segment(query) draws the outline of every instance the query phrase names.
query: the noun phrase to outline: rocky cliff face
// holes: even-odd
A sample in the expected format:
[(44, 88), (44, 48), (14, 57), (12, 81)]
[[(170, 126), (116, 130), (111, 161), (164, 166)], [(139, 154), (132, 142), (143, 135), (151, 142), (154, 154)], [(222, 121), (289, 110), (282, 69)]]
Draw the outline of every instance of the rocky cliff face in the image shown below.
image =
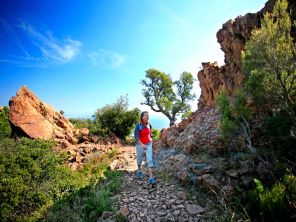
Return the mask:
[[(272, 10), (276, 0), (268, 0), (263, 9), (256, 13), (249, 13), (243, 16), (240, 16), (233, 20), (227, 21), (217, 33), (217, 39), (221, 46), (222, 51), (225, 53), (225, 65), (219, 67), (217, 63), (202, 63), (203, 69), (198, 72), (198, 79), (200, 84), (201, 92), (198, 104), (198, 109), (189, 119), (184, 121), (179, 124), (167, 129), (163, 130), (160, 143), (164, 144), (168, 147), (180, 148), (188, 152), (201, 149), (216, 150), (222, 149), (221, 136), (219, 130), (219, 114), (215, 107), (215, 100), (218, 93), (222, 88), (226, 89), (229, 95), (232, 95), (235, 87), (240, 87), (244, 80), (244, 75), (242, 72), (241, 57), (241, 53), (244, 48), (247, 41), (250, 37), (253, 29), (260, 27), (260, 21), (264, 14)], [(291, 19), (296, 20), (296, 1), (289, 0), (289, 11), (292, 11)], [(296, 40), (296, 31), (292, 29), (292, 35)]]
[(9, 119), (11, 123), (13, 132), (19, 135), (24, 135), (34, 139), (38, 138), (47, 140), (50, 139), (65, 139), (72, 144), (77, 143), (77, 137), (79, 133), (79, 130), (74, 128), (72, 124), (62, 115), (56, 111), (50, 106), (43, 102), (33, 93), (25, 86), (22, 86), (17, 92), (15, 97), (12, 97), (9, 103), (10, 108), (9, 115)]
[[(268, 0), (263, 9), (256, 13), (249, 13), (243, 16), (240, 16), (233, 20), (233, 19), (227, 21), (217, 33), (217, 40), (221, 46), (221, 50), (225, 53), (225, 65), (220, 67), (215, 63), (202, 63), (203, 69), (198, 72), (198, 78), (200, 82), (201, 92), (198, 107), (201, 108), (204, 106), (211, 106), (215, 105), (215, 99), (217, 94), (221, 88), (225, 88), (228, 92), (231, 95), (235, 87), (239, 87), (243, 84), (244, 76), (242, 72), (241, 57), (241, 53), (250, 37), (254, 28), (259, 28), (264, 14), (272, 10), (276, 0)], [(293, 0), (289, 0), (289, 11), (292, 12), (291, 17), (292, 21), (296, 19), (296, 2)], [(296, 40), (296, 32), (294, 28), (292, 31), (292, 35)]]
[[(43, 102), (32, 92), (25, 86), (22, 86), (17, 92), (15, 97), (12, 97), (9, 103), (10, 108), (9, 113), (9, 119), (13, 134), (17, 136), (25, 136), (34, 139), (54, 140), (57, 143), (53, 150), (57, 151), (66, 150), (68, 155), (68, 164), (70, 168), (74, 170), (80, 167), (87, 162), (89, 159), (99, 155), (110, 150), (114, 147), (120, 145), (120, 140), (114, 136), (104, 140), (94, 136), (90, 136), (87, 128), (78, 129), (73, 126), (71, 122), (49, 105)], [(99, 154), (93, 154), (97, 152)]]

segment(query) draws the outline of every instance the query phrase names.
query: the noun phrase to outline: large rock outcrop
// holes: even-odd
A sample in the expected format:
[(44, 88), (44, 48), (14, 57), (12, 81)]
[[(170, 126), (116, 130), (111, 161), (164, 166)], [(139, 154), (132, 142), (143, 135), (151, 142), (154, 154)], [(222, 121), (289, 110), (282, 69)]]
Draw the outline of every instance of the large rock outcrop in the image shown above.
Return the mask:
[[(162, 131), (161, 139), (157, 144), (163, 144), (167, 147), (174, 147), (189, 152), (197, 151), (202, 149), (205, 150), (215, 151), (222, 150), (230, 147), (222, 147), (226, 144), (221, 143), (221, 135), (219, 129), (219, 113), (215, 105), (216, 96), (221, 89), (225, 88), (230, 96), (236, 87), (241, 87), (244, 80), (244, 75), (242, 71), (241, 57), (241, 53), (245, 46), (246, 42), (250, 39), (253, 29), (260, 27), (264, 13), (272, 11), (275, 4), (275, 0), (268, 0), (263, 9), (256, 13), (249, 13), (244, 16), (240, 16), (233, 20), (227, 21), (217, 33), (217, 39), (221, 46), (222, 51), (225, 53), (225, 65), (219, 67), (217, 63), (202, 63), (203, 69), (198, 72), (198, 79), (200, 84), (201, 92), (198, 104), (198, 110), (188, 119), (180, 123)], [(288, 0), (289, 4), (289, 11), (291, 11), (291, 19), (296, 20), (296, 1), (292, 0)], [(291, 35), (296, 39), (296, 32), (294, 28)], [(238, 138), (236, 140), (238, 144), (231, 144), (235, 147), (239, 146), (240, 142)]]
[(25, 86), (22, 86), (17, 92), (15, 97), (12, 97), (9, 103), (10, 108), (9, 115), (9, 120), (11, 124), (13, 132), (19, 135), (23, 135), (28, 137), (34, 139), (38, 138), (47, 140), (50, 139), (64, 139), (73, 144), (78, 142), (77, 137), (79, 134), (79, 130), (74, 128), (74, 126), (62, 115), (47, 104), (42, 102), (38, 97)]
[(81, 167), (89, 161), (98, 160), (101, 158), (102, 154), (107, 152), (116, 147), (121, 146), (120, 141), (114, 134), (105, 140), (97, 136), (89, 135), (89, 130), (85, 128), (79, 129), (75, 128), (67, 118), (66, 118), (49, 105), (43, 102), (32, 92), (25, 86), (22, 86), (17, 92), (15, 97), (12, 97), (9, 103), (10, 108), (9, 113), (9, 119), (13, 134), (17, 136), (25, 136), (34, 139), (55, 140), (56, 146), (52, 149), (57, 152), (62, 151), (66, 151), (68, 158), (68, 166), (74, 170)]
[[(225, 56), (225, 65), (218, 67), (217, 63), (202, 63), (203, 69), (198, 74), (201, 90), (198, 107), (201, 108), (204, 106), (211, 106), (215, 105), (215, 100), (218, 92), (223, 88), (225, 88), (231, 96), (235, 87), (241, 87), (244, 80), (244, 75), (242, 71), (241, 57), (241, 53), (245, 46), (246, 42), (250, 39), (253, 29), (260, 27), (263, 16), (266, 12), (271, 12), (276, 0), (268, 0), (263, 9), (256, 13), (249, 13), (243, 16), (239, 16), (235, 19), (228, 20), (217, 33), (217, 39)], [(289, 4), (289, 10), (291, 13), (291, 19), (296, 20), (296, 1), (292, 0), (288, 0)], [(296, 32), (294, 28), (291, 33), (295, 40)]]
[(223, 147), (220, 133), (218, 123), (219, 123), (220, 115), (215, 108), (208, 107), (204, 109), (196, 111), (195, 113), (191, 115), (189, 119), (171, 127), (163, 130), (162, 131), (160, 138), (166, 147), (174, 147), (182, 150), (187, 153), (191, 153), (195, 151), (199, 151), (203, 150), (216, 152)]

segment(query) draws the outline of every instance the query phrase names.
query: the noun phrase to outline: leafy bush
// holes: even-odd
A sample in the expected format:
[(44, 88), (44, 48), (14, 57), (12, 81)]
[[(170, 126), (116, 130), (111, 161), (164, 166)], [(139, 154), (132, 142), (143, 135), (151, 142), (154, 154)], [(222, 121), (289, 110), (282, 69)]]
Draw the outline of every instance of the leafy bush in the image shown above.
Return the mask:
[(295, 210), (296, 204), (296, 177), (293, 175), (286, 175), (282, 182), (278, 182), (274, 184), (270, 190), (265, 188), (259, 180), (255, 179), (254, 181), (256, 185), (255, 189), (250, 191), (249, 194), (250, 199), (252, 202), (252, 216), (255, 218), (264, 218), (264, 221), (291, 221), (296, 219), (296, 214)]
[(9, 137), (11, 134), (11, 128), (9, 123), (8, 116), (9, 109), (8, 107), (4, 107), (3, 110), (0, 111), (0, 138)]
[(88, 119), (74, 118), (70, 118), (69, 120), (74, 126), (75, 127), (80, 129), (81, 128), (88, 128), (90, 133), (90, 134), (97, 135), (102, 135), (101, 132), (102, 130), (100, 129), (98, 124), (96, 124), (96, 121), (92, 119)]
[(51, 205), (54, 199), (59, 198), (65, 193), (77, 189), (85, 184), (85, 180), (79, 177), (78, 172), (72, 172), (65, 166), (63, 166), (63, 159), (61, 155), (54, 154), (52, 151), (53, 142), (23, 138), (16, 141), (7, 138), (0, 141), (0, 197), (1, 201), (0, 206), (0, 217), (1, 221), (25, 221), (34, 220), (39, 217), (47, 207)]
[[(52, 141), (35, 140), (31, 140), (27, 138), (21, 138), (16, 141), (8, 138), (5, 138), (0, 141), (0, 215), (0, 221), (36, 221), (44, 215), (50, 206), (65, 202), (66, 205), (63, 211), (63, 217), (64, 221), (79, 221), (83, 220), (74, 213), (70, 207), (72, 203), (68, 198), (79, 198), (74, 196), (81, 194), (79, 190), (84, 190), (86, 186), (90, 187), (96, 184), (101, 187), (98, 182), (112, 174), (108, 170), (108, 162), (115, 156), (117, 151), (113, 150), (97, 159), (96, 157), (81, 170), (77, 171), (72, 171), (64, 164), (65, 158), (64, 154), (57, 154), (52, 152), (52, 148), (54, 144)], [(96, 211), (101, 212), (99, 209), (106, 209), (111, 207), (104, 193), (106, 191), (108, 195), (118, 188), (119, 174), (116, 174), (108, 186), (108, 190), (102, 191), (98, 189), (93, 190), (88, 196), (83, 197), (86, 202), (91, 200), (96, 201)], [(83, 207), (80, 202), (77, 202), (77, 209), (82, 209)], [(102, 198), (98, 200), (94, 198), (99, 196)], [(66, 213), (71, 211), (71, 215)], [(87, 214), (83, 214), (86, 218), (87, 218)]]
[(237, 122), (235, 119), (235, 118), (232, 113), (234, 108), (233, 107), (230, 103), (227, 96), (227, 92), (225, 90), (221, 90), (218, 95), (216, 100), (217, 102), (218, 107), (222, 115), (221, 117), (220, 126), (221, 131), (224, 139), (232, 138), (234, 134), (236, 134), (238, 130)]
[(73, 193), (67, 197), (60, 200), (59, 202), (55, 203), (46, 216), (44, 221), (78, 221), (76, 222), (85, 221), (96, 222), (99, 216), (101, 216), (104, 211), (109, 211), (114, 210), (112, 203), (111, 196), (121, 188), (122, 180), (122, 172), (118, 171), (108, 171), (108, 169), (105, 173), (105, 178), (99, 183), (93, 184), (77, 191)]
[(264, 119), (264, 122), (263, 127), (265, 135), (271, 142), (273, 147), (273, 151), (278, 155), (287, 157), (290, 160), (295, 160), (296, 156), (296, 151), (295, 147), (296, 141), (296, 137), (291, 135), (290, 130), (291, 132), (291, 122), (289, 118), (282, 112), (277, 112), (279, 113), (274, 113)]
[(129, 135), (130, 135), (135, 125), (139, 121), (140, 115), (140, 110), (136, 108), (128, 111), (128, 97), (120, 97), (115, 104), (107, 105), (97, 110), (95, 114), (95, 123), (99, 129), (98, 133), (102, 135), (108, 135), (113, 133), (120, 138), (123, 139)]
[(288, 9), (288, 0), (277, 0), (272, 12), (273, 13), (266, 13), (261, 22), (261, 28), (253, 31), (250, 40), (246, 43), (245, 50), (242, 57), (243, 69), (246, 75), (246, 87), (249, 93), (253, 98), (258, 110), (277, 112), (278, 111), (286, 113), (286, 114), (290, 120), (290, 128), (296, 133), (296, 80), (296, 49), (295, 40), (292, 38), (291, 33), (292, 28), (295, 28), (295, 23), (291, 19)]
[(158, 129), (152, 128), (152, 139), (153, 141), (158, 140), (160, 135), (160, 131)]

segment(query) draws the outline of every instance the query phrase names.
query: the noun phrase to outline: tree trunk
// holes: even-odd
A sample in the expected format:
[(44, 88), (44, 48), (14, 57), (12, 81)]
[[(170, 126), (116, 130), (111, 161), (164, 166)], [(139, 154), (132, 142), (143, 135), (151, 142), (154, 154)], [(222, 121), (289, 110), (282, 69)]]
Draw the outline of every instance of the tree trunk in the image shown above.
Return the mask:
[(174, 125), (175, 124), (175, 120), (170, 120), (170, 127)]

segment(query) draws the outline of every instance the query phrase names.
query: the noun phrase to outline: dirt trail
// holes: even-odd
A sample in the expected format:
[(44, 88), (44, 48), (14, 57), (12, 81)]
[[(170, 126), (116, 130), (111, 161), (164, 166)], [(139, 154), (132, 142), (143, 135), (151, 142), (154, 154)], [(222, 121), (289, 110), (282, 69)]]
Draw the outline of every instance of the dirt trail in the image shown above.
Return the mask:
[[(120, 214), (129, 221), (137, 222), (138, 221), (159, 221), (209, 221), (213, 221), (213, 216), (217, 213), (213, 206), (214, 205), (211, 197), (204, 193), (197, 192), (196, 189), (191, 189), (183, 187), (176, 181), (161, 172), (156, 172), (158, 184), (155, 188), (150, 189), (147, 185), (148, 175), (146, 164), (144, 162), (142, 171), (145, 175), (143, 180), (136, 179), (135, 175), (137, 170), (135, 148), (133, 147), (121, 147), (116, 160), (111, 163), (111, 168), (117, 170), (122, 170), (125, 172), (123, 182), (122, 189), (120, 193), (113, 197), (115, 202), (116, 202), (117, 214)], [(110, 214), (110, 212), (106, 212), (100, 219), (102, 221), (116, 221), (114, 215)]]

